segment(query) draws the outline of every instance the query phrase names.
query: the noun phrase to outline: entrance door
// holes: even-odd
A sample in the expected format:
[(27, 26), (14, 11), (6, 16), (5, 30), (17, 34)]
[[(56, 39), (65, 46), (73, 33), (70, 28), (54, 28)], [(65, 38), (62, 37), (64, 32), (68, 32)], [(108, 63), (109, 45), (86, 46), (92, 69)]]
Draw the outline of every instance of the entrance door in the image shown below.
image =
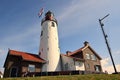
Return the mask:
[(10, 77), (17, 77), (17, 69), (18, 68), (14, 67), (11, 69), (11, 73)]

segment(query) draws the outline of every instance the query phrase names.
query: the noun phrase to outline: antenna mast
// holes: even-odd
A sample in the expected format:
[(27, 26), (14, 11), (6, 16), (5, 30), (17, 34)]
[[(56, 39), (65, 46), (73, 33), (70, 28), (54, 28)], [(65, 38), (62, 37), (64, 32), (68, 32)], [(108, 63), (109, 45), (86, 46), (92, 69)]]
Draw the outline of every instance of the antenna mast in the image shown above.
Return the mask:
[(104, 30), (103, 26), (105, 25), (102, 23), (102, 19), (103, 21), (107, 16), (108, 18), (109, 14), (107, 15), (101, 19), (99, 19), (99, 21), (103, 34), (107, 47), (107, 48), (109, 52), (109, 54), (111, 58), (114, 69), (115, 73), (113, 74), (117, 74), (116, 66), (115, 65), (112, 55), (111, 49), (108, 42), (107, 37), (108, 37)]

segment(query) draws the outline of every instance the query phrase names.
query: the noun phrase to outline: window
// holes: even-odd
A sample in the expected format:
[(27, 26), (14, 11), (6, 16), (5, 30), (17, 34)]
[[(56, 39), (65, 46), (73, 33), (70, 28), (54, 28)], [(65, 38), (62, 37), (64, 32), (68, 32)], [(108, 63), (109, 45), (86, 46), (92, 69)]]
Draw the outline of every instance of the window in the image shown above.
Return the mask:
[(86, 68), (90, 69), (90, 65), (88, 64), (86, 64)]
[(28, 71), (31, 72), (35, 72), (35, 65), (29, 65), (28, 67)]
[(55, 27), (55, 25), (53, 21), (52, 23), (52, 27)]
[(68, 63), (66, 63), (65, 66), (65, 70), (68, 70)]
[(82, 62), (79, 62), (79, 66), (82, 66), (83, 65)]
[(86, 54), (86, 59), (90, 59), (90, 54)]
[(43, 31), (41, 31), (41, 37), (43, 35)]
[(96, 60), (96, 56), (94, 54), (92, 55), (91, 56), (92, 60)]
[(93, 66), (95, 67), (95, 71), (100, 72), (101, 71), (101, 67), (102, 66), (98, 65)]

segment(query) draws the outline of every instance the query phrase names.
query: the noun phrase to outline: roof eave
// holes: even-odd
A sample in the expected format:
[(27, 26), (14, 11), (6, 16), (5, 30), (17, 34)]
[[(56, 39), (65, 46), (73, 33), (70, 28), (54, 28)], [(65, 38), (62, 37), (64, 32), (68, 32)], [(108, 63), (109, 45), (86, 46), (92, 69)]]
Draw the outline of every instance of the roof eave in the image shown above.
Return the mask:
[(24, 59), (21, 61), (27, 61), (39, 63), (45, 63), (47, 61), (40, 61), (28, 60)]

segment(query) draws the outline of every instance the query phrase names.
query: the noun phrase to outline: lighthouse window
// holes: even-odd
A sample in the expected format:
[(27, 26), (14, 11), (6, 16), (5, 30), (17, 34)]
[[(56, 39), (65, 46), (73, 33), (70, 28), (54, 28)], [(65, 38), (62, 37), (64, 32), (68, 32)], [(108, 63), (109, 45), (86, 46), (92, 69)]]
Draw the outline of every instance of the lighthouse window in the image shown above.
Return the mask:
[(52, 27), (55, 27), (55, 25), (53, 21), (52, 23)]
[(41, 31), (41, 37), (43, 35), (43, 31)]

